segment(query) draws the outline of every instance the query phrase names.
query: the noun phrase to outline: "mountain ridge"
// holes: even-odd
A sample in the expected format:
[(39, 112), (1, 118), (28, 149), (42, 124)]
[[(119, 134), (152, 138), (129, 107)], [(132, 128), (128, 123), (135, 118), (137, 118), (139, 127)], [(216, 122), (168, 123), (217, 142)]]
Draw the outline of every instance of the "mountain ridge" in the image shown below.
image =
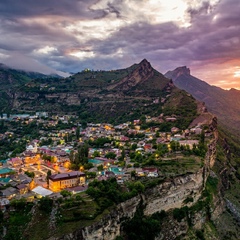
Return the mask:
[(196, 99), (205, 103), (209, 111), (216, 115), (218, 118), (220, 123), (224, 126), (230, 129), (231, 133), (235, 134), (240, 135), (240, 91), (235, 89), (227, 90), (222, 89), (222, 88), (210, 85), (202, 80), (195, 77), (190, 74), (190, 69), (188, 70), (189, 74), (182, 70), (186, 67), (179, 67), (172, 71), (168, 71), (165, 75), (167, 78), (172, 79), (174, 83), (177, 87), (186, 91), (193, 95)]
[[(122, 122), (139, 118), (143, 115), (147, 115), (158, 116), (162, 113), (171, 116), (176, 109), (179, 113), (179, 116), (183, 116), (188, 124), (197, 110), (197, 103), (190, 95), (174, 86), (174, 84), (162, 74), (153, 68), (147, 60), (143, 59), (140, 63), (131, 66), (125, 69), (106, 71), (83, 71), (64, 79), (60, 79), (56, 80), (51, 78), (36, 79), (23, 85), (19, 90), (13, 91), (10, 94), (8, 106), (10, 111), (26, 112), (47, 111), (51, 113), (65, 113), (76, 114), (89, 121), (98, 119), (100, 121), (113, 121)], [(190, 111), (186, 113), (184, 109), (187, 105), (190, 106)]]

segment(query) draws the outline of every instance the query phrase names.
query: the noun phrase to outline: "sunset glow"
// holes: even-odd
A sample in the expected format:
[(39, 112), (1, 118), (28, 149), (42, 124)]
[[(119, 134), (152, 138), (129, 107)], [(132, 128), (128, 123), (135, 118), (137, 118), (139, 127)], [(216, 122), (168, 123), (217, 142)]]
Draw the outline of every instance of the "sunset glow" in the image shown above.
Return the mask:
[(127, 0), (72, 1), (54, 0), (44, 4), (40, 1), (29, 1), (27, 5), (23, 0), (16, 1), (10, 0), (0, 2), (0, 30), (1, 34), (0, 41), (0, 61), (10, 66), (34, 71), (49, 72), (58, 71), (58, 74), (67, 75), (62, 72), (78, 72), (86, 68), (110, 70), (127, 67), (146, 58), (158, 70), (163, 73), (184, 65), (188, 66), (193, 74), (211, 84), (226, 88), (234, 87), (239, 88), (240, 64), (240, 30), (239, 21), (240, 2), (236, 0), (178, 0), (141, 0), (137, 1)]
[(236, 78), (240, 78), (240, 69), (234, 72), (234, 77)]

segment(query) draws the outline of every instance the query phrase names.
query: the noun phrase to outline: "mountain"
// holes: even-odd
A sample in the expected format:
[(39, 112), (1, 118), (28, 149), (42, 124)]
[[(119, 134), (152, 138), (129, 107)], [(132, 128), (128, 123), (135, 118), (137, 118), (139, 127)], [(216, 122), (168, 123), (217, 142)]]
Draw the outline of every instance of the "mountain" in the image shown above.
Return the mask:
[(225, 127), (233, 134), (239, 136), (240, 134), (240, 91), (235, 89), (225, 90), (219, 87), (213, 86), (195, 77), (190, 74), (190, 69), (185, 66), (179, 67), (172, 71), (168, 71), (164, 76), (172, 80), (173, 82), (178, 88), (183, 89), (193, 95), (194, 98), (205, 103), (209, 111), (217, 116), (220, 124)]
[(143, 60), (142, 60), (130, 74), (125, 77), (120, 81), (110, 86), (109, 89), (121, 90), (125, 92), (130, 92), (134, 91), (135, 92), (139, 91), (140, 93), (144, 87), (144, 92), (156, 89), (162, 89), (168, 82), (169, 81), (165, 79), (163, 75), (154, 70), (149, 62), (145, 59)]
[[(103, 121), (122, 122), (136, 119), (144, 115), (158, 116), (162, 113), (171, 116), (175, 110), (189, 123), (196, 112), (197, 104), (193, 98), (187, 93), (176, 88), (172, 82), (154, 69), (148, 61), (145, 59), (140, 62), (129, 67), (130, 68), (108, 71), (91, 71), (87, 70), (76, 74), (68, 78), (55, 80), (51, 78), (37, 79), (26, 84), (13, 94), (10, 102), (11, 110), (26, 112), (43, 111), (47, 111), (51, 113), (70, 113), (79, 115), (83, 119), (90, 121)], [(187, 113), (184, 109), (188, 105), (190, 109)]]
[(15, 93), (17, 91), (26, 84), (31, 82), (33, 79), (37, 79), (50, 78), (50, 77), (55, 78), (55, 79), (60, 77), (61, 76), (53, 75), (45, 75), (41, 73), (28, 71), (13, 69), (4, 64), (0, 63), (0, 82), (1, 86), (0, 91), (0, 110), (3, 111), (9, 110), (9, 104), (11, 101), (12, 97)]
[(3, 64), (0, 64), (0, 79), (1, 87), (0, 91), (4, 90), (2, 89), (7, 89), (17, 87), (22, 85), (35, 78), (39, 78), (46, 77), (46, 75), (40, 73), (32, 72), (25, 72), (27, 71), (13, 69)]

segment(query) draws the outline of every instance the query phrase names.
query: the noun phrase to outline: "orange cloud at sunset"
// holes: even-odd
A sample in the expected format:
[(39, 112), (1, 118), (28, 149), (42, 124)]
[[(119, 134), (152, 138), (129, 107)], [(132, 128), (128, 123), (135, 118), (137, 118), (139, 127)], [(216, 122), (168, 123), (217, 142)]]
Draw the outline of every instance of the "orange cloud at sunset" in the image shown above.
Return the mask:
[(191, 67), (191, 74), (202, 80), (207, 81), (210, 85), (214, 85), (220, 87), (224, 89), (229, 89), (233, 88), (238, 89), (240, 90), (240, 59), (234, 59), (236, 60), (222, 61), (216, 64), (214, 61), (210, 62), (210, 61), (203, 65), (199, 67), (195, 66)]

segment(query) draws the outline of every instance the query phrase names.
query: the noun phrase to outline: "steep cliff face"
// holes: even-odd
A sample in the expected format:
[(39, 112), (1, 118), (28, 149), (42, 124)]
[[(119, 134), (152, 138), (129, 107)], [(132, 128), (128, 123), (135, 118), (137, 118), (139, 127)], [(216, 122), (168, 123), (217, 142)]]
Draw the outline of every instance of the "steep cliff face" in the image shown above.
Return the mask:
[(182, 208), (185, 204), (183, 203), (186, 198), (189, 197), (193, 198), (193, 200), (189, 205), (194, 204), (199, 198), (201, 194), (203, 188), (204, 178), (203, 173), (203, 169), (202, 169), (196, 173), (174, 178), (163, 183), (154, 188), (147, 190), (143, 197), (145, 201), (146, 207), (144, 211), (144, 215), (151, 215), (157, 212), (162, 210), (167, 211), (174, 208)]
[[(145, 206), (144, 213), (146, 215), (152, 215), (152, 214), (163, 210), (167, 211), (171, 209), (184, 207), (183, 201), (190, 196), (195, 200), (187, 205), (189, 206), (193, 205), (199, 198), (201, 194), (203, 186), (203, 168), (199, 172), (178, 177), (165, 182), (153, 188), (148, 190), (143, 194), (137, 196), (127, 201), (120, 204), (106, 216), (96, 223), (88, 227), (82, 228), (72, 233), (59, 238), (49, 238), (49, 240), (79, 240), (83, 239), (92, 240), (113, 240), (121, 234), (121, 225), (125, 219), (132, 219), (140, 203)], [(187, 231), (188, 227), (186, 222), (176, 224), (176, 221), (172, 221), (172, 226), (175, 227), (168, 233), (172, 233), (168, 236), (170, 240), (172, 235), (179, 235)], [(164, 238), (160, 237), (159, 239), (167, 239), (164, 233)], [(174, 228), (176, 230), (171, 232)]]
[(142, 199), (140, 195), (139, 195), (135, 197), (126, 201), (125, 202), (120, 204), (107, 215), (104, 217), (98, 222), (90, 226), (83, 228), (79, 228), (79, 230), (72, 233), (59, 238), (55, 237), (52, 237), (47, 240), (86, 240), (84, 239), (93, 240), (114, 240), (121, 232), (121, 224), (123, 220), (124, 219), (128, 218), (132, 219)]
[[(23, 92), (19, 92), (12, 96), (13, 101), (12, 104), (13, 108), (17, 108), (26, 104), (27, 106), (29, 102), (30, 101), (34, 102), (35, 105), (43, 105), (44, 102), (47, 101), (51, 103), (57, 104), (57, 103), (61, 104), (70, 105), (80, 105), (81, 98), (80, 100), (78, 93), (57, 93), (41, 94), (32, 92), (30, 93)], [(32, 105), (28, 107), (34, 107), (33, 103)]]

